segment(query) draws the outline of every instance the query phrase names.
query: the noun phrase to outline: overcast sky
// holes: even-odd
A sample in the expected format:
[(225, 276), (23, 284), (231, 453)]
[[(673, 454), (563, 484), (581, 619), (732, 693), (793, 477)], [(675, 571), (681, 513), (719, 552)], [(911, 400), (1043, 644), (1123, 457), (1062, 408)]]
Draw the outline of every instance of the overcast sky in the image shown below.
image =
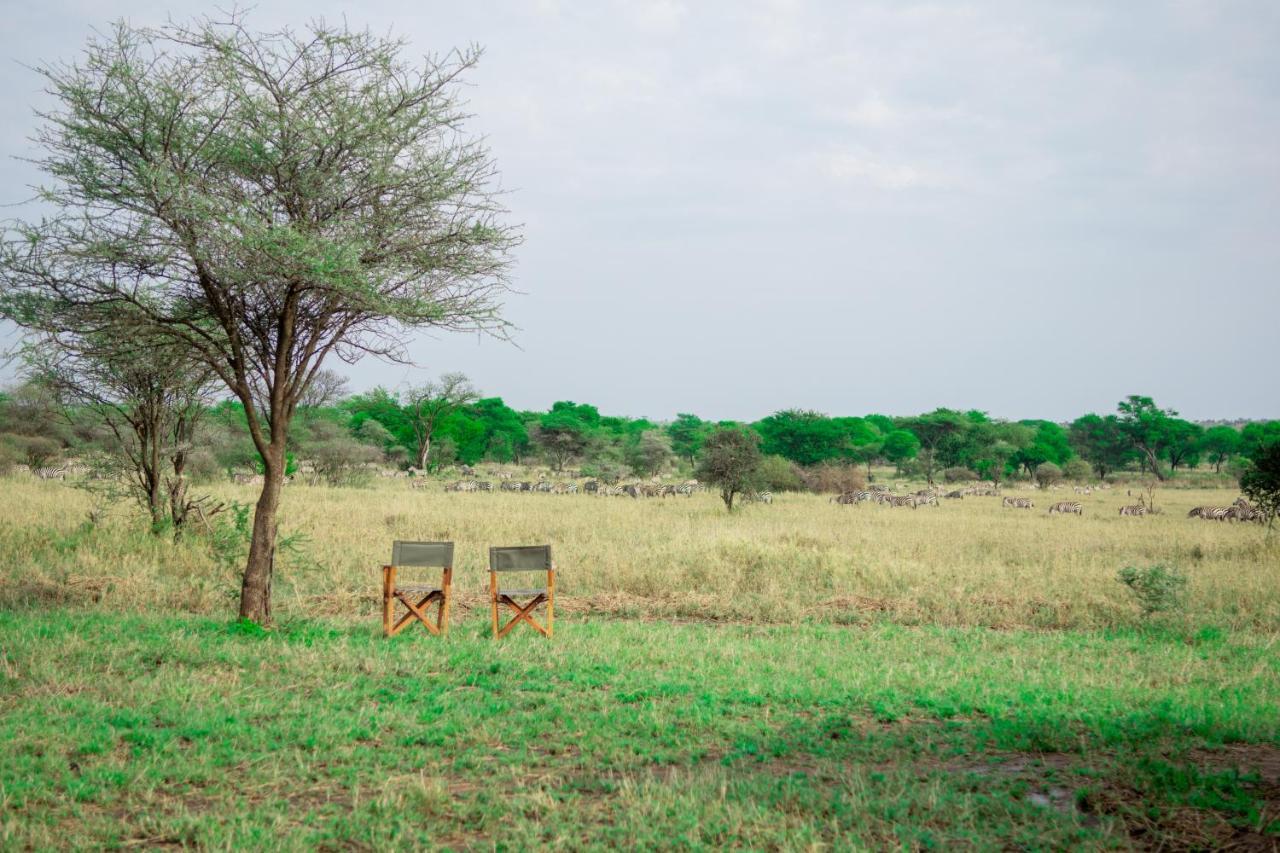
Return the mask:
[[(1280, 417), (1280, 2), (982, 2), (968, 3), (621, 0), (617, 2), (305, 2), (259, 3), (248, 24), (262, 30), (321, 16), (404, 35), (415, 55), (478, 42), (487, 52), (468, 82), (474, 131), (487, 135), (526, 241), (518, 251), (508, 315), (520, 328), (518, 346), (464, 336), (424, 336), (412, 349), (418, 369), (367, 361), (348, 369), (354, 389), (398, 385), (456, 369), (518, 408), (545, 408), (559, 398), (591, 403), (613, 414), (754, 419), (788, 406), (838, 414), (908, 414), (941, 406), (984, 408), (996, 416), (1066, 419), (1141, 392), (1191, 418)], [(76, 55), (91, 28), (122, 16), (139, 25), (197, 14), (208, 4), (46, 1), (8, 4), (0, 43), (0, 201), (20, 202), (39, 178), (25, 162), (42, 83), (25, 65)]]

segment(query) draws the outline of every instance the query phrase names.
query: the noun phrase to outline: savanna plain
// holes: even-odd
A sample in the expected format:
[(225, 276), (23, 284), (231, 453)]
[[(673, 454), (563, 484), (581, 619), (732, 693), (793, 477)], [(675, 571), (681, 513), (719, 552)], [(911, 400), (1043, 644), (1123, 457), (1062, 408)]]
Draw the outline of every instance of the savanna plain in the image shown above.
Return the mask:
[[(0, 482), (0, 848), (187, 846), (215, 848), (709, 848), (1276, 849), (1280, 836), (1280, 542), (1261, 525), (1187, 519), (1192, 506), (1230, 504), (1237, 493), (1223, 489), (1161, 489), (1155, 516), (1119, 517), (1119, 506), (1135, 502), (1123, 485), (1085, 495), (1006, 489), (1035, 499), (1035, 509), (1005, 509), (999, 498), (972, 496), (918, 509), (837, 505), (820, 496), (786, 493), (728, 514), (714, 493), (654, 499), (412, 489), (400, 478), (357, 489), (288, 485), (283, 503), (273, 630), (233, 621), (241, 567), (235, 508), (221, 514), (215, 533), (193, 532), (177, 542), (148, 534), (130, 507), (105, 505), (71, 485), (16, 476)], [(381, 636), (380, 571), (396, 538), (457, 542), (453, 623), (443, 639), (414, 626), (391, 640)], [(558, 566), (555, 638), (548, 640), (522, 626), (498, 643), (489, 638), (487, 547), (551, 543)], [(1189, 581), (1177, 606), (1146, 614), (1116, 573), (1154, 565), (1176, 567)], [(250, 504), (253, 488), (219, 484), (213, 497)], [(1050, 502), (1080, 500), (1084, 515), (1047, 515)]]

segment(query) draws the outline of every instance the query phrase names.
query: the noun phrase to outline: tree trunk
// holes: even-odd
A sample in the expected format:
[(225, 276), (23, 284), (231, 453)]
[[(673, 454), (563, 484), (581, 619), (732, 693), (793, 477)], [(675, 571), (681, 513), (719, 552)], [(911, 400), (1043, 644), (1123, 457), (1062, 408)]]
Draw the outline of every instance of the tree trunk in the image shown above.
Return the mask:
[(419, 443), (418, 456), (418, 462), (417, 466), (420, 471), (425, 471), (430, 448), (431, 441), (428, 436)]
[(276, 519), (284, 473), (284, 449), (272, 447), (264, 459), (264, 482), (262, 492), (256, 506), (248, 560), (243, 578), (239, 616), (266, 627), (271, 624), (271, 593), (277, 525)]

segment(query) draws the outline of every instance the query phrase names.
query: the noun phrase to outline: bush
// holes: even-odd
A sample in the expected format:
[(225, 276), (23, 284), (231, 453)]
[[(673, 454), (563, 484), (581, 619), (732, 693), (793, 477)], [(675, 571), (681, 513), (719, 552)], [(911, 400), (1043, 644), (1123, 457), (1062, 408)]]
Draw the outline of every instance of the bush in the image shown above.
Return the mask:
[(946, 468), (943, 473), (944, 481), (949, 483), (960, 482), (971, 482), (979, 479), (978, 474), (972, 470), (961, 466)]
[(1176, 567), (1157, 564), (1145, 568), (1125, 567), (1118, 574), (1117, 579), (1129, 589), (1141, 607), (1145, 615), (1179, 608), (1183, 603), (1188, 582), (1187, 576)]
[(802, 469), (801, 476), (807, 489), (816, 493), (841, 493), (865, 489), (865, 480), (863, 471), (859, 466), (828, 462)]
[(1038, 464), (1035, 469), (1034, 478), (1041, 488), (1046, 488), (1061, 481), (1063, 475), (1061, 470), (1056, 464), (1049, 462)]
[(1078, 482), (1090, 481), (1093, 477), (1093, 470), (1091, 465), (1080, 457), (1075, 457), (1066, 461), (1062, 468), (1062, 473), (1067, 479)]
[(805, 483), (802, 477), (800, 468), (786, 458), (776, 455), (770, 455), (763, 458), (760, 465), (759, 472), (762, 487), (774, 491), (799, 491), (805, 489)]

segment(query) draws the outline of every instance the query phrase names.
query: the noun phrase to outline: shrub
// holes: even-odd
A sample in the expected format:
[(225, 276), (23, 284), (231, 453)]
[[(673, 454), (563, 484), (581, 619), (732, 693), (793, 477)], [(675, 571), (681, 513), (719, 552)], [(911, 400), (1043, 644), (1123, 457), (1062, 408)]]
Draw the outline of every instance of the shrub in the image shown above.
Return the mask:
[(865, 489), (864, 473), (860, 467), (853, 465), (828, 462), (802, 469), (801, 476), (807, 489), (816, 493), (841, 493)]
[(1125, 567), (1118, 574), (1117, 580), (1128, 588), (1141, 607), (1145, 615), (1172, 610), (1180, 607), (1184, 600), (1188, 579), (1184, 573), (1176, 567), (1157, 564), (1145, 568)]
[(1036, 466), (1034, 474), (1034, 478), (1041, 488), (1046, 488), (1058, 482), (1062, 479), (1062, 471), (1056, 464), (1049, 462), (1045, 462)]
[(979, 479), (978, 474), (971, 469), (961, 466), (947, 467), (943, 473), (944, 481), (949, 483), (960, 482), (971, 482)]
[(1084, 460), (1078, 457), (1074, 457), (1066, 461), (1062, 467), (1062, 472), (1065, 477), (1070, 480), (1080, 482), (1092, 479), (1093, 473), (1092, 466)]
[(778, 455), (764, 456), (759, 469), (759, 473), (763, 487), (775, 491), (799, 491), (805, 489), (805, 482), (798, 467), (790, 461)]

